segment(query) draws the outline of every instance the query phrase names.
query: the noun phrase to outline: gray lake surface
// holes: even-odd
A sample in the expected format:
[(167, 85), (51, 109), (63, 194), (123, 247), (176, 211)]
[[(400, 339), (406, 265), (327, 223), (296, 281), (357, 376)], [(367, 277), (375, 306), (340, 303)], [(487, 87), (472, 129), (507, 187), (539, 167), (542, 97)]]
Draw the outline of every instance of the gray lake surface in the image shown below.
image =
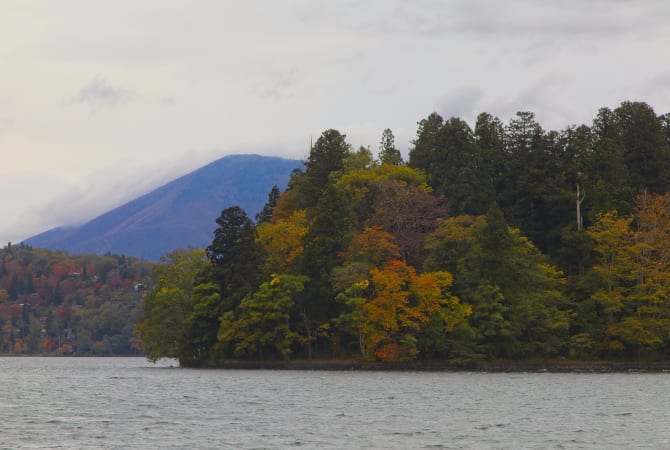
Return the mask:
[(117, 449), (422, 449), (459, 448), (468, 449), (631, 448), (670, 449), (670, 373), (538, 373), (307, 371), (198, 370), (179, 368), (175, 362), (153, 364), (141, 358), (72, 358), (0, 357), (0, 448)]

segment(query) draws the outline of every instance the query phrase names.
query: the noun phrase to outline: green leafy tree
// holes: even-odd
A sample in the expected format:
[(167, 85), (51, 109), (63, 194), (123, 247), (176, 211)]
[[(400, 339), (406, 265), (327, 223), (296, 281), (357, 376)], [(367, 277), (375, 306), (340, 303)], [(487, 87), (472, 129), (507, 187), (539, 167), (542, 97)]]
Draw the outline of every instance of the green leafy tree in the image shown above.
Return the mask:
[(257, 356), (262, 359), (280, 356), (284, 359), (289, 359), (294, 345), (299, 342), (299, 334), (291, 329), (291, 316), (294, 311), (297, 297), (303, 289), (305, 277), (292, 275), (273, 275), (271, 280), (260, 285), (258, 290), (244, 299), (237, 310), (225, 312), (221, 320), (221, 325), (218, 333), (219, 345), (238, 357), (250, 357)]
[(144, 299), (142, 312), (135, 329), (140, 344), (150, 361), (155, 361), (162, 358), (174, 358), (184, 362), (191, 359), (190, 350), (187, 344), (189, 330), (186, 325), (187, 318), (192, 311), (196, 302), (195, 295), (196, 280), (199, 274), (207, 267), (208, 263), (204, 250), (195, 250), (189, 251), (175, 250), (164, 257), (161, 264), (157, 265), (153, 273), (154, 283), (154, 288), (147, 293)]
[(184, 321), (186, 355), (180, 359), (180, 364), (187, 366), (210, 366), (218, 364), (223, 357), (216, 349), (217, 337), (222, 311), (222, 305), (221, 298), (217, 284), (202, 278), (201, 273), (192, 290), (192, 300), (193, 304)]
[(352, 152), (344, 159), (343, 166), (343, 172), (345, 173), (360, 170), (364, 170), (369, 169), (377, 165), (377, 162), (375, 161), (371, 151), (368, 147), (360, 146), (357, 152)]
[(506, 223), (499, 208), (493, 207), (485, 217), (462, 216), (446, 219), (429, 242), (430, 252), (425, 264), (426, 270), (446, 270), (454, 274), (453, 294), (472, 307), (472, 314), (468, 320), (476, 339), (476, 343), (460, 343), (462, 351), (471, 353), (469, 357), (474, 357), (483, 352), (489, 356), (501, 356), (514, 357), (538, 354), (557, 354), (567, 346), (570, 305), (563, 293), (565, 281), (562, 275), (518, 230), (510, 228)]

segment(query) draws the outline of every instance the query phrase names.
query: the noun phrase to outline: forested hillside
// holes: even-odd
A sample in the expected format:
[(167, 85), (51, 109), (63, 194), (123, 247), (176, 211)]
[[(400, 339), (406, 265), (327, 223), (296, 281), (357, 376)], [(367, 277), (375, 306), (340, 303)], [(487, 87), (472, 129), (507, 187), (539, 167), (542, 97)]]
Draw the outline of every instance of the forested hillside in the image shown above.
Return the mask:
[(265, 209), (253, 221), (238, 207), (222, 210), (212, 244), (205, 250), (173, 252), (155, 272), (156, 288), (149, 293), (136, 331), (149, 358), (176, 357), (185, 365), (218, 365), (227, 359), (354, 358), (387, 361), (438, 359), (466, 365), (497, 358), (520, 359), (553, 357), (657, 360), (666, 356), (670, 341), (670, 115), (658, 116), (647, 103), (625, 102), (615, 109), (601, 108), (591, 126), (573, 126), (561, 131), (545, 131), (530, 112), (520, 112), (506, 124), (486, 113), (479, 115), (473, 129), (462, 120), (432, 114), (420, 122), (408, 162), (403, 161), (390, 130), (384, 131), (377, 158), (369, 148), (352, 149), (341, 132), (327, 129), (315, 143), (303, 170), (294, 172), (286, 192), (272, 191)]
[(0, 354), (38, 354), (51, 355), (72, 354), (83, 355), (140, 354), (140, 350), (133, 345), (133, 332), (139, 304), (146, 287), (150, 286), (152, 264), (133, 258), (115, 255), (98, 256), (92, 255), (70, 255), (64, 252), (36, 249), (23, 245), (15, 246), (9, 245), (0, 250)]

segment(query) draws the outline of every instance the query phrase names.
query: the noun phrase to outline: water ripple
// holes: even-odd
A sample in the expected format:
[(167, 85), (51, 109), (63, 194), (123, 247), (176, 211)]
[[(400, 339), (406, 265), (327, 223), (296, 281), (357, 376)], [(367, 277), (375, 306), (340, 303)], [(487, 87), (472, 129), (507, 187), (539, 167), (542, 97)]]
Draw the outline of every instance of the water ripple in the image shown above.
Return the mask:
[(168, 449), (196, 448), (203, 449), (362, 448), (380, 449), (457, 448), (670, 448), (670, 410), (664, 402), (670, 387), (669, 374), (432, 373), (252, 371), (194, 370), (174, 368), (175, 362), (153, 365), (139, 358), (0, 358), (0, 448), (123, 449), (163, 448)]

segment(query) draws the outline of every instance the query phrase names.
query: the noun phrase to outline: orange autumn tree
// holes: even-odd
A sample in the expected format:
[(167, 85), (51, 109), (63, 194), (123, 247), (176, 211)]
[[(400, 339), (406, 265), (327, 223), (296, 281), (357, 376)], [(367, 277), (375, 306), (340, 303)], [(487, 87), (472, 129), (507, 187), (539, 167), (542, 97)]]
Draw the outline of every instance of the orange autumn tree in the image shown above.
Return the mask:
[(469, 315), (471, 311), (469, 306), (463, 305), (449, 291), (452, 281), (452, 275), (445, 271), (417, 274), (415, 269), (399, 259), (400, 251), (395, 242), (395, 236), (378, 226), (369, 226), (354, 237), (344, 257), (345, 263), (333, 271), (332, 283), (339, 292), (337, 298), (346, 311), (334, 321), (339, 329), (358, 336), (360, 353), (363, 358), (390, 361), (412, 360), (419, 355), (418, 335), (435, 320), (445, 334)]
[(382, 267), (388, 260), (400, 258), (400, 252), (392, 234), (385, 231), (379, 226), (371, 226), (364, 229), (355, 236), (344, 255), (344, 265), (334, 268), (331, 280), (334, 288), (339, 292), (335, 298), (343, 307), (343, 313), (334, 320), (339, 329), (358, 338), (359, 351), (362, 357), (366, 357), (366, 350), (363, 306), (370, 296), (369, 289), (370, 270), (374, 267)]
[(445, 325), (445, 332), (464, 320), (471, 312), (469, 307), (461, 304), (457, 298), (448, 292), (453, 279), (448, 272), (432, 272), (418, 275), (415, 269), (399, 260), (389, 260), (382, 269), (372, 268), (370, 272), (372, 297), (361, 305), (362, 319), (362, 328), (366, 337), (366, 346), (368, 358), (372, 355), (383, 361), (398, 361), (415, 359), (418, 354), (417, 334), (427, 326), (433, 318), (440, 317)]
[(353, 238), (347, 252), (346, 259), (349, 261), (360, 261), (370, 265), (380, 265), (391, 259), (398, 259), (400, 255), (399, 249), (395, 242), (394, 235), (386, 231), (382, 227), (374, 225), (366, 228)]

